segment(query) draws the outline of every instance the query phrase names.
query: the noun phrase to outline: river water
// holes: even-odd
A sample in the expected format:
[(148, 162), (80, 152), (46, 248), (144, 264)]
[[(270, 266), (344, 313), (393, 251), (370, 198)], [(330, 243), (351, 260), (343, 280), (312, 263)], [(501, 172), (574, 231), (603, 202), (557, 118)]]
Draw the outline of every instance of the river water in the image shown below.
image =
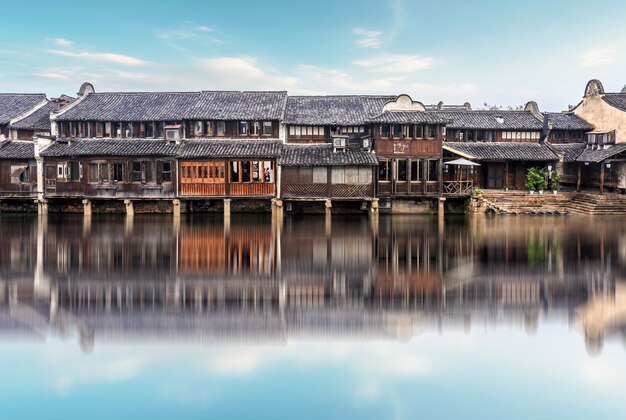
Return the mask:
[(347, 419), (479, 418), (483, 419), (626, 418), (626, 218), (545, 217), (527, 216), (449, 218), (443, 223), (428, 217), (288, 216), (280, 223), (267, 217), (233, 217), (227, 224), (220, 218), (198, 214), (175, 220), (170, 216), (95, 216), (51, 215), (47, 217), (2, 214), (0, 218), (0, 402), (3, 418), (109, 419), (114, 418), (264, 418)]

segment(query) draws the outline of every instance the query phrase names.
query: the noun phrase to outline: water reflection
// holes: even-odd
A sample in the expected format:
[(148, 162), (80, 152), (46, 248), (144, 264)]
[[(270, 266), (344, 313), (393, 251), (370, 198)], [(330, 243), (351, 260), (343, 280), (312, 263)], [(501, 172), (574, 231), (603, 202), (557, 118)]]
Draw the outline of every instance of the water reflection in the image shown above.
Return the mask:
[(590, 355), (600, 353), (606, 340), (626, 337), (626, 297), (624, 277), (626, 262), (625, 225), (621, 219), (560, 217), (473, 217), (446, 220), (443, 225), (426, 217), (313, 217), (287, 217), (281, 224), (268, 218), (234, 218), (226, 225), (221, 218), (198, 216), (172, 220), (169, 216), (95, 217), (88, 219), (68, 215), (48, 218), (4, 215), (0, 217), (0, 333), (37, 339), (76, 337), (85, 353), (104, 342), (161, 341), (212, 343), (284, 342), (293, 337), (353, 337), (408, 341), (426, 331), (446, 332), (460, 330), (468, 333), (474, 328), (516, 327), (531, 335), (552, 321), (578, 329)]

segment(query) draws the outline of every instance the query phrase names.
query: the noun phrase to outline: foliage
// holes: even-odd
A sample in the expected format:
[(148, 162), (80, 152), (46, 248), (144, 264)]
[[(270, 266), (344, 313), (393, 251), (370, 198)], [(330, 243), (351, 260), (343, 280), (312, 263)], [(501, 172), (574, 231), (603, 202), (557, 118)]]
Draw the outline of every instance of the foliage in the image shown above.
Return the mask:
[[(493, 111), (502, 110), (506, 108), (501, 105), (491, 105), (487, 103), (483, 103), (483, 109)], [(524, 106), (523, 105), (519, 105), (511, 106), (510, 105), (506, 107), (507, 110), (512, 111), (519, 111), (524, 110)]]
[(551, 176), (550, 183), (550, 189), (553, 191), (559, 191), (560, 187), (561, 177), (559, 173), (555, 171), (553, 171)]
[(483, 190), (481, 188), (477, 187), (473, 189), (473, 195), (481, 195), (483, 194)]
[(525, 188), (530, 191), (540, 190), (545, 190), (547, 184), (545, 178), (545, 169), (536, 167), (532, 167), (527, 170), (526, 181)]

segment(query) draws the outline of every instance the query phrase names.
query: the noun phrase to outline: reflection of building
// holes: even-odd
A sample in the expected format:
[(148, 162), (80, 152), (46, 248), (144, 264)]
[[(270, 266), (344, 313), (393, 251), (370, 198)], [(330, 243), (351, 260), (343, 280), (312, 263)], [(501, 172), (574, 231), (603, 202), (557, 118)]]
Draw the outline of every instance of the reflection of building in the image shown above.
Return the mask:
[[(297, 336), (374, 337), (406, 340), (426, 329), (445, 331), (461, 328), (467, 330), (478, 325), (493, 329), (503, 324), (517, 326), (532, 334), (547, 319), (566, 321), (582, 311), (610, 311), (616, 274), (624, 263), (616, 253), (621, 227), (604, 222), (573, 230), (563, 219), (475, 219), (470, 223), (451, 221), (443, 232), (425, 219), (382, 217), (375, 227), (370, 218), (335, 218), (331, 227), (324, 217), (287, 217), (284, 226), (248, 219), (225, 224), (210, 219), (155, 223), (154, 219), (135, 218), (131, 225), (127, 219), (106, 218), (85, 224), (82, 217), (65, 219), (62, 225), (36, 218), (17, 218), (10, 224), (4, 215), (0, 230), (0, 323), (5, 333), (13, 331), (36, 336), (78, 334), (85, 351), (104, 340), (188, 340), (204, 343), (227, 341), (283, 341)], [(614, 331), (622, 325), (614, 322), (594, 331)]]

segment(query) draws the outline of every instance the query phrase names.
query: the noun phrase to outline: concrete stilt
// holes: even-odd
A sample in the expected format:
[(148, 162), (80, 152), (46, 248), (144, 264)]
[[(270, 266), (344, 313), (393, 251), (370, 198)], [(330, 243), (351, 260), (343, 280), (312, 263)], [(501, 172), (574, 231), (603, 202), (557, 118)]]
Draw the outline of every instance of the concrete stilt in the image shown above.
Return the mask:
[(175, 199), (172, 201), (173, 211), (173, 216), (176, 217), (180, 218), (181, 214), (181, 203), (179, 199)]
[(44, 216), (48, 214), (48, 204), (47, 200), (43, 199), (38, 199), (40, 200), (36, 200), (36, 202), (38, 206), (38, 213), (40, 216)]
[(132, 201), (127, 199), (128, 200), (124, 200), (124, 203), (126, 207), (126, 215), (129, 216), (134, 216), (134, 206)]
[(446, 198), (444, 197), (439, 197), (438, 202), (438, 214), (440, 218), (444, 216), (445, 214), (445, 204)]
[(224, 199), (223, 202), (224, 214), (224, 218), (230, 218), (231, 214), (231, 199)]
[(332, 203), (331, 199), (326, 199), (325, 204), (325, 212), (327, 216), (331, 215), (332, 211)]
[(83, 212), (86, 217), (92, 216), (92, 203), (90, 200), (86, 199), (84, 199), (83, 201), (82, 199), (83, 207)]

